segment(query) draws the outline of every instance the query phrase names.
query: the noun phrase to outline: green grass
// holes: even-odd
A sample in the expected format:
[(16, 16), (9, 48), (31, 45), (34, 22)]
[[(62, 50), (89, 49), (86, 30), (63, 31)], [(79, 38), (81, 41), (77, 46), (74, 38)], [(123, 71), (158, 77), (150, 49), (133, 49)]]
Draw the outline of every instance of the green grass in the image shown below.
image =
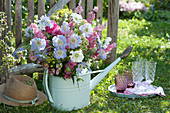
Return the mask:
[[(170, 113), (170, 91), (169, 93), (170, 87), (170, 69), (169, 71), (170, 63), (170, 42), (169, 44), (170, 38), (169, 36), (170, 32), (170, 23), (166, 21), (150, 22), (143, 20), (131, 19), (133, 20), (119, 20), (118, 42), (117, 51), (118, 58), (120, 55), (128, 45), (133, 45), (134, 47), (129, 57), (119, 62), (114, 68), (90, 93), (91, 97), (90, 101), (90, 105), (86, 107), (76, 111), (71, 111), (74, 112), (84, 113), (91, 112), (96, 112), (98, 113), (103, 112), (132, 113), (142, 113), (140, 112), (147, 113), (145, 112), (154, 113)], [(140, 99), (134, 99), (122, 98), (112, 95), (107, 89), (110, 85), (114, 84), (114, 77), (115, 73), (119, 70), (123, 70), (127, 68), (131, 69), (131, 62), (139, 57), (145, 58), (149, 60), (153, 60), (157, 62), (157, 66), (155, 78), (154, 85), (163, 87), (166, 97), (162, 97), (158, 96), (152, 98)], [(51, 107), (47, 101), (42, 105), (24, 108), (20, 106), (18, 107), (10, 107), (5, 105), (1, 103), (0, 106), (0, 113), (7, 113), (5, 112), (14, 113), (19, 113), (17, 112), (25, 113), (29, 112), (33, 113), (48, 112), (60, 112), (55, 109)], [(43, 90), (42, 81), (37, 81), (37, 86), (39, 90)], [(102, 35), (106, 35), (106, 31), (102, 31), (105, 33)]]

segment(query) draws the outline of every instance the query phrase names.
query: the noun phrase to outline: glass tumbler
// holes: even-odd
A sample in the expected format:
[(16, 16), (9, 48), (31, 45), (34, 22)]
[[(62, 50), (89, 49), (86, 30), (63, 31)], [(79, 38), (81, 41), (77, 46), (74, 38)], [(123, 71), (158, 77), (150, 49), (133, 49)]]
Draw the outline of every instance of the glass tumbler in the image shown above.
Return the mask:
[(141, 82), (144, 78), (143, 72), (144, 68), (144, 62), (138, 61), (133, 61), (132, 64), (132, 69), (133, 81), (136, 85)]
[(157, 62), (151, 61), (146, 61), (145, 68), (145, 78), (146, 80), (149, 84), (153, 82), (155, 77), (156, 66)]

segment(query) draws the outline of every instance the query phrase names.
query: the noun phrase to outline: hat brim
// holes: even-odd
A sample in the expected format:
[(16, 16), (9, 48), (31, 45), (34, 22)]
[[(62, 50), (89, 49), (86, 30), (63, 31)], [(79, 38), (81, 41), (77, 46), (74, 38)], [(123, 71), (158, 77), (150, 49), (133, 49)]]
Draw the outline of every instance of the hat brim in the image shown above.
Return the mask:
[[(26, 104), (14, 102), (7, 99), (3, 97), (3, 93), (5, 85), (6, 84), (2, 84), (1, 86), (0, 84), (0, 103), (3, 103), (7, 105), (14, 106), (19, 106), (20, 105), (24, 107), (31, 106), (32, 106), (31, 102), (30, 104)], [(43, 92), (37, 90), (37, 96), (39, 99), (35, 102), (35, 106), (42, 104), (45, 100), (46, 102), (47, 97), (46, 96)]]

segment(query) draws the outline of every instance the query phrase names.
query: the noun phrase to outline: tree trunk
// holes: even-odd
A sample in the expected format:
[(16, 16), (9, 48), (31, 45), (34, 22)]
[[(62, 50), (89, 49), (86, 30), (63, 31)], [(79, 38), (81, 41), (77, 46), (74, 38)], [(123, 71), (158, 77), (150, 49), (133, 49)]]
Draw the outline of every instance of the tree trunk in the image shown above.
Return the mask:
[[(109, 1), (108, 6), (108, 23), (107, 32), (107, 36), (112, 38), (111, 44), (112, 43), (114, 42), (117, 43), (117, 39), (118, 27), (119, 11), (119, 0), (109, 0), (108, 3)], [(112, 49), (110, 54), (108, 54), (108, 59), (106, 61), (107, 64), (109, 64), (113, 62), (116, 58), (117, 56), (117, 52), (116, 54), (117, 47), (113, 49)]]

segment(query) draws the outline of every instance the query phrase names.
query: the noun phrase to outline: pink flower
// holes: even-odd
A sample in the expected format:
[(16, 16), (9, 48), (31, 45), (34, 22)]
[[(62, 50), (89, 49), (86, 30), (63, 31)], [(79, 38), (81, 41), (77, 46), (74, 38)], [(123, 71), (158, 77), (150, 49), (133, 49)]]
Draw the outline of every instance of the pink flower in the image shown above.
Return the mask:
[(30, 28), (33, 28), (31, 29), (36, 28), (37, 29), (38, 28), (37, 24), (33, 23), (31, 23)]
[(108, 45), (106, 49), (105, 48), (105, 52), (107, 52), (107, 53), (111, 51), (113, 47), (114, 49), (116, 47), (116, 43), (115, 42), (112, 44)]
[(31, 61), (36, 61), (38, 59), (36, 57), (30, 54), (29, 57)]
[(53, 28), (50, 28), (48, 25), (46, 28), (47, 33), (50, 33), (54, 36), (59, 35), (63, 35), (63, 34), (60, 29), (62, 28), (54, 22), (56, 21), (52, 21), (53, 25), (54, 25)]
[(99, 55), (99, 53), (97, 52), (91, 57), (93, 58), (97, 58)]
[(114, 42), (113, 44), (113, 48), (115, 48), (117, 45), (118, 44)]
[(93, 20), (95, 19), (95, 14), (93, 11), (88, 13), (90, 15), (90, 19)]
[(86, 21), (91, 24), (92, 24), (92, 22), (90, 18), (87, 18)]
[(96, 5), (93, 10), (94, 12), (98, 12), (98, 7)]
[(57, 69), (56, 71), (56, 75), (59, 75), (60, 69)]
[(84, 11), (82, 7), (83, 6), (77, 6), (75, 10), (75, 13), (79, 13), (80, 14)]
[(39, 30), (37, 24), (33, 23), (31, 23), (30, 27), (33, 31), (33, 33), (37, 33)]
[(104, 26), (103, 25), (99, 25), (95, 28), (99, 31), (103, 31)]
[(37, 64), (40, 64), (40, 60), (37, 60)]
[(40, 29), (36, 34), (36, 37), (39, 38), (43, 38), (44, 36), (44, 35)]
[(71, 75), (64, 75), (66, 79), (70, 79), (71, 77)]
[(70, 28), (74, 28), (75, 27), (75, 23), (71, 22), (70, 21), (69, 26)]

